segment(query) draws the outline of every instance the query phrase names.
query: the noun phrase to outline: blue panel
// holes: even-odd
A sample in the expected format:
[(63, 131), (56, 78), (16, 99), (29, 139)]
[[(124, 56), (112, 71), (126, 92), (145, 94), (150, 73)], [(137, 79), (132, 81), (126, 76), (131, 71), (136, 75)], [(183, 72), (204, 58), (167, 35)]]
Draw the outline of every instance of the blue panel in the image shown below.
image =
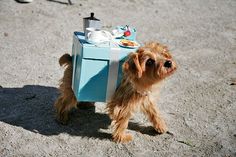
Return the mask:
[(74, 41), (72, 52), (73, 62), (73, 66), (74, 80), (73, 84), (74, 84), (73, 88), (75, 95), (78, 101), (78, 89), (80, 85), (79, 83), (81, 78), (81, 66), (82, 56), (83, 48), (81, 44), (80, 43), (77, 38), (74, 38), (74, 39), (73, 43)]
[(98, 60), (82, 59), (80, 86), (79, 89), (79, 100), (84, 101), (89, 101), (104, 102), (104, 101), (106, 98), (106, 93), (108, 74), (108, 61), (102, 60)]
[(108, 47), (92, 47), (84, 46), (84, 51), (85, 53), (83, 54), (83, 58), (97, 59), (104, 60), (109, 60), (110, 58), (110, 48)]
[(74, 89), (75, 95), (77, 98), (78, 100), (78, 94), (77, 96), (79, 85), (81, 84), (79, 84), (81, 77), (81, 55), (80, 54), (76, 54), (76, 65), (75, 63), (76, 67), (72, 67), (75, 69), (74, 82)]

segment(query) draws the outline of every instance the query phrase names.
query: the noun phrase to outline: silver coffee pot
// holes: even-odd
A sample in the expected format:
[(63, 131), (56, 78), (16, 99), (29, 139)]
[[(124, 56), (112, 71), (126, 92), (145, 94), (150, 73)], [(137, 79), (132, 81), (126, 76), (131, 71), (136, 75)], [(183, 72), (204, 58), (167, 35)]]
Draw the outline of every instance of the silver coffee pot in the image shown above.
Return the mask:
[(101, 21), (98, 19), (94, 17), (94, 13), (92, 13), (91, 12), (90, 17), (87, 17), (83, 18), (84, 29), (83, 27), (85, 33), (86, 35), (86, 28), (92, 28), (90, 27), (100, 30), (101, 28)]

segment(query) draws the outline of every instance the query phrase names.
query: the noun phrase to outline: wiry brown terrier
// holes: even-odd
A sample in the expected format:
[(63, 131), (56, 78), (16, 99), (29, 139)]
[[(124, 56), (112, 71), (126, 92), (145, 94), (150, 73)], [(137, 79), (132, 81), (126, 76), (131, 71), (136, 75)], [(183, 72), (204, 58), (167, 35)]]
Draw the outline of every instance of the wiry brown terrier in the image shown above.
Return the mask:
[[(171, 56), (168, 49), (164, 46), (160, 44), (152, 42), (147, 44), (143, 47), (140, 47), (135, 53), (131, 53), (126, 61), (123, 65), (123, 71), (124, 75), (121, 83), (114, 94), (110, 102), (108, 103), (107, 108), (109, 115), (112, 120), (112, 125), (114, 128), (113, 137), (114, 141), (119, 142), (127, 142), (132, 140), (132, 135), (124, 133), (126, 128), (127, 128), (129, 119), (135, 111), (137, 109), (141, 109), (149, 118), (153, 125), (155, 129), (158, 133), (163, 133), (167, 131), (167, 129), (164, 121), (161, 117), (159, 112), (154, 102), (153, 104), (152, 92), (154, 89), (154, 85), (158, 84), (165, 78), (173, 73), (176, 69), (176, 65)], [(59, 62), (61, 66), (63, 65), (67, 66), (59, 88), (61, 93), (59, 97), (56, 101), (54, 105), (57, 111), (57, 119), (61, 122), (65, 124), (68, 120), (68, 113), (72, 108), (77, 106), (77, 101), (71, 87), (72, 81), (72, 74), (73, 68), (71, 55), (65, 54), (60, 58)], [(89, 103), (84, 102), (82, 106), (91, 106), (95, 104)]]
[(114, 94), (111, 100), (108, 104), (107, 107), (109, 115), (112, 120), (113, 132), (113, 140), (117, 142), (128, 142), (132, 140), (131, 134), (125, 133), (125, 130), (128, 126), (128, 122), (132, 115), (136, 109), (140, 109), (147, 115), (149, 119), (152, 123), (155, 130), (159, 133), (163, 133), (167, 131), (166, 125), (164, 121), (161, 117), (159, 112), (154, 102), (153, 103), (152, 93), (154, 89), (154, 85), (159, 84), (163, 79), (172, 74), (176, 69), (176, 63), (172, 60), (172, 56), (171, 56), (167, 47), (157, 43), (151, 42), (140, 48), (134, 53), (131, 53), (126, 61), (123, 65), (123, 72), (124, 76), (120, 85)]

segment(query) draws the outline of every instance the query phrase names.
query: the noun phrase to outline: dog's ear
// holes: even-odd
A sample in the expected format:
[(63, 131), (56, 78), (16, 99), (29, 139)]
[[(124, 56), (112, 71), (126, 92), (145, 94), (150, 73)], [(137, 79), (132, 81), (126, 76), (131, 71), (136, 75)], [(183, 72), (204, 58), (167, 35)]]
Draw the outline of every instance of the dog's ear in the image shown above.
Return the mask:
[(141, 78), (143, 70), (142, 72), (142, 70), (139, 60), (138, 53), (131, 53), (128, 57), (128, 58), (123, 65), (123, 71), (127, 73), (127, 72), (131, 71), (130, 72), (133, 74), (138, 76), (138, 78)]

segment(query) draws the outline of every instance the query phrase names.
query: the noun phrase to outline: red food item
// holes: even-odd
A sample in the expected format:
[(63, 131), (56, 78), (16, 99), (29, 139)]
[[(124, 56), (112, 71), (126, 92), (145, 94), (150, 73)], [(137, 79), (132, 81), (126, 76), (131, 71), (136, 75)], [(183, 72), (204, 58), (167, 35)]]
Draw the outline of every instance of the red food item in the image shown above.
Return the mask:
[(128, 30), (124, 32), (124, 36), (126, 37), (131, 35), (131, 32)]

